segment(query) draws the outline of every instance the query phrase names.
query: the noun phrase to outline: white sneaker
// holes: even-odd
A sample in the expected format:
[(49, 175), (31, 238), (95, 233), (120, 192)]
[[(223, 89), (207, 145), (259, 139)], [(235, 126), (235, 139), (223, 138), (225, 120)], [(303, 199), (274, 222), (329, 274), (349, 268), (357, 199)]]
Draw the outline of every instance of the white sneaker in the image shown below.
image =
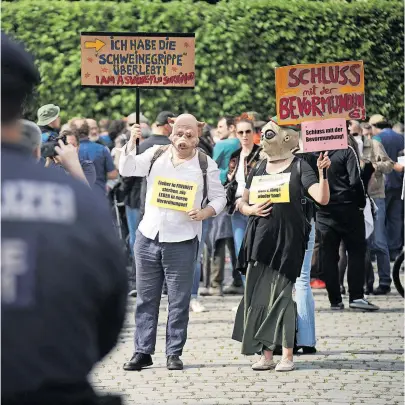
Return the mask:
[(280, 362), (277, 363), (275, 370), (281, 372), (290, 371), (294, 370), (295, 367), (293, 362), (285, 358), (282, 358)]
[(190, 310), (196, 313), (201, 313), (206, 311), (206, 309), (201, 303), (198, 299), (191, 299), (190, 304)]
[(354, 300), (349, 303), (349, 307), (353, 309), (360, 309), (364, 310), (373, 311), (379, 310), (379, 307), (375, 305), (371, 304), (371, 302), (370, 302), (363, 298), (364, 299), (358, 299)]
[(252, 365), (252, 369), (256, 371), (261, 371), (270, 370), (274, 368), (275, 368), (276, 365), (274, 361), (272, 360), (267, 360), (264, 355), (262, 355), (259, 361), (255, 363)]

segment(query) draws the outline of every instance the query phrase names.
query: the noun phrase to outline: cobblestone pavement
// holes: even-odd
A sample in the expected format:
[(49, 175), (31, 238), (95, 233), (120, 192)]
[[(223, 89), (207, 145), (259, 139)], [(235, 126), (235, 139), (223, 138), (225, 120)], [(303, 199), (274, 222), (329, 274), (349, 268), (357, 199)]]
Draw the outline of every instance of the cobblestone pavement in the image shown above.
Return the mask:
[(123, 363), (130, 358), (133, 348), (133, 314), (135, 299), (129, 302), (127, 321), (118, 346), (104, 361), (95, 368), (92, 377), (93, 384), (101, 392), (118, 392), (124, 394), (125, 404), (149, 405), (162, 404), (172, 405), (257, 404), (357, 404), (380, 405), (403, 404), (404, 384), (403, 342), (404, 334), (403, 306), (404, 302), (396, 292), (384, 297), (370, 297), (371, 301), (381, 307), (380, 312), (366, 313), (346, 309), (340, 312), (330, 312), (325, 290), (315, 290), (314, 294), (316, 303), (317, 354), (295, 357), (296, 370), (289, 373), (277, 373), (273, 371), (255, 372), (249, 367), (258, 356), (247, 357), (240, 354), (240, 344), (230, 339), (235, 314), (231, 310), (239, 301), (240, 297), (215, 298), (210, 296), (203, 301), (210, 312), (190, 315), (189, 334), (183, 357), (185, 369), (179, 372), (166, 370), (164, 351), (167, 298), (162, 299), (158, 331), (157, 351), (154, 357), (154, 366), (140, 372), (125, 372), (122, 368)]

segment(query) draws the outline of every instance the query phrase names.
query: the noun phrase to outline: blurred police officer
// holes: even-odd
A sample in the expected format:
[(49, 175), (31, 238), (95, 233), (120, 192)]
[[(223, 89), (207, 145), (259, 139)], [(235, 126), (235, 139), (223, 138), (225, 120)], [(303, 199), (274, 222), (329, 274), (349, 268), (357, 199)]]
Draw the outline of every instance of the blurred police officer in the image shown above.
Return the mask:
[[(87, 376), (94, 364), (105, 356), (115, 345), (124, 320), (127, 287), (125, 265), (113, 231), (108, 208), (85, 185), (74, 179), (38, 164), (29, 149), (21, 145), (21, 123), (18, 119), (21, 115), (23, 102), (39, 81), (39, 76), (29, 53), (2, 33), (1, 48), (1, 100), (2, 104), (1, 117), (2, 144), (1, 159), (2, 218), (1, 253), (1, 297), (2, 351), (1, 366), (2, 404), (58, 405), (73, 404), (98, 404), (100, 400), (87, 382)], [(119, 398), (110, 397), (102, 403), (120, 403)]]

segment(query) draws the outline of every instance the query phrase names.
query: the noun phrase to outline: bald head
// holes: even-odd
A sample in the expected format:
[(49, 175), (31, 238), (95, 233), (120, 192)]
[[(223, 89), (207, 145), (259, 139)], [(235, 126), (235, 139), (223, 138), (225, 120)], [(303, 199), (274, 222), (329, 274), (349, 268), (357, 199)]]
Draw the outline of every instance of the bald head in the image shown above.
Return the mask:
[(75, 118), (68, 122), (70, 123), (69, 124), (70, 128), (76, 132), (79, 137), (80, 140), (85, 139), (89, 139), (90, 129), (86, 119), (82, 118)]
[(86, 119), (87, 125), (88, 123), (90, 133), (89, 133), (91, 137), (97, 137), (99, 134), (99, 128), (96, 120), (92, 119)]

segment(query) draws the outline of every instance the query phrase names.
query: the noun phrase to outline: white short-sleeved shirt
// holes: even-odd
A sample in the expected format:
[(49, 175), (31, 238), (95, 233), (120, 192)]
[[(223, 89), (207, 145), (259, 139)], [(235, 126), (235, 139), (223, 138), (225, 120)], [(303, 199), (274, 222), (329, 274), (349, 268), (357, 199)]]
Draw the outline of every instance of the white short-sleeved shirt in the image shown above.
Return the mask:
[(245, 158), (246, 156), (241, 153), (240, 155), (239, 162), (236, 174), (235, 175), (235, 179), (237, 182), (236, 198), (242, 197), (245, 189), (246, 184), (245, 173)]

